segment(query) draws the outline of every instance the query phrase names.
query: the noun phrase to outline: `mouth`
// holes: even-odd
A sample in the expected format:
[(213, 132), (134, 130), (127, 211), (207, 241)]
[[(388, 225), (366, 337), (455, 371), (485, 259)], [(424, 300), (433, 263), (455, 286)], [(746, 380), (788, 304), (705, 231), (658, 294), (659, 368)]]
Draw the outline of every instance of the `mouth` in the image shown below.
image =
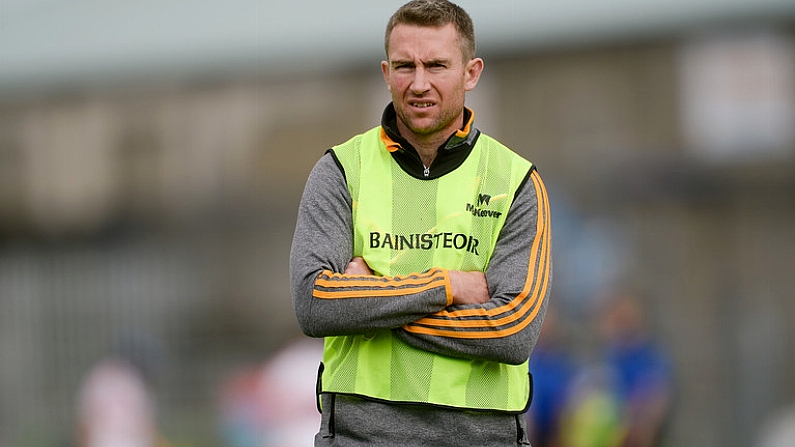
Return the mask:
[(421, 109), (426, 109), (434, 106), (435, 104), (431, 102), (430, 102), (411, 101), (413, 102), (409, 102), (409, 105), (414, 108)]

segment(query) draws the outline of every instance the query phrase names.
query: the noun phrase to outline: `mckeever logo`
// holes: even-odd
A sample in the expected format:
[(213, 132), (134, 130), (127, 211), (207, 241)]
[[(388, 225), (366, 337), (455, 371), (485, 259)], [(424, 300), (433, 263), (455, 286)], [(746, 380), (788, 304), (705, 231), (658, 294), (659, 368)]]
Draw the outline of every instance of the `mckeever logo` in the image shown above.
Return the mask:
[(476, 217), (488, 217), (496, 219), (500, 218), (503, 213), (499, 211), (489, 210), (482, 207), (488, 206), (492, 197), (486, 194), (478, 194), (477, 202), (477, 206), (469, 203), (466, 206), (466, 210)]
[(480, 194), (478, 196), (478, 206), (482, 206), (484, 205), (488, 206), (490, 201), (491, 197), (490, 195)]

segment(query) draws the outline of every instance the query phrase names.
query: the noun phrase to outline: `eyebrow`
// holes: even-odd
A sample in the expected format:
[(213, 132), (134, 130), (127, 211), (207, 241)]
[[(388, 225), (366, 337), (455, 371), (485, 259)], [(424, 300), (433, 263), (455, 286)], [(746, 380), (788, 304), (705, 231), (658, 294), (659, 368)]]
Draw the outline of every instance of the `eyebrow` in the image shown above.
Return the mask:
[[(432, 59), (434, 60), (425, 61), (422, 63), (424, 66), (441, 65), (450, 65), (451, 61), (447, 59)], [(391, 61), (390, 65), (393, 67), (408, 65), (412, 66), (416, 65), (415, 61), (411, 60), (405, 60), (399, 59)]]

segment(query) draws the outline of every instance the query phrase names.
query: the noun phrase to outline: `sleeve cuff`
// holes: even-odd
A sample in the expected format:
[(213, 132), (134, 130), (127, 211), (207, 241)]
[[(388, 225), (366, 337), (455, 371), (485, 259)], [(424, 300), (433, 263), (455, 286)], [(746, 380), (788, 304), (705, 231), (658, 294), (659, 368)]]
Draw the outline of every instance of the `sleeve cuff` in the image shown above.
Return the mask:
[(450, 280), (450, 274), (448, 269), (441, 269), (444, 280), (446, 299), (446, 307), (450, 307), (453, 303), (453, 297), (452, 288)]

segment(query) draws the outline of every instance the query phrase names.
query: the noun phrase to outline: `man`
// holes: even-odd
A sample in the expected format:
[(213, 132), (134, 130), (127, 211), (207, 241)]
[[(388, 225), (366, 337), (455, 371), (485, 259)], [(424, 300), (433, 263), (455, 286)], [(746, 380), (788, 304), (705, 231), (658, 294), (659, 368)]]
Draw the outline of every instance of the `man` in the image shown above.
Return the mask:
[(530, 436), (533, 447), (561, 447), (561, 420), (569, 400), (573, 384), (578, 371), (578, 366), (570, 351), (566, 338), (566, 323), (561, 312), (552, 305), (547, 308), (542, 330), (530, 361), (530, 370), (532, 374), (534, 387), (533, 402), (527, 414)]
[(674, 395), (674, 378), (670, 358), (663, 345), (654, 339), (640, 292), (631, 288), (620, 288), (610, 291), (602, 298), (598, 316), (599, 331), (604, 346), (603, 361), (612, 375), (612, 389), (621, 407), (621, 425), (623, 429), (620, 447), (652, 447), (661, 445), (672, 408)]
[(121, 358), (109, 358), (98, 362), (85, 376), (78, 392), (76, 443), (77, 447), (138, 446), (145, 447), (168, 446), (167, 442), (158, 433), (155, 411), (155, 402), (139, 370), (128, 360)]
[(491, 446), (528, 445), (525, 416), (531, 393), (527, 362), (542, 324), (551, 277), (549, 211), (545, 188), (532, 164), (473, 127), (474, 112), (464, 107), (465, 94), (476, 86), (484, 65), (475, 55), (474, 31), (470, 17), (460, 7), (445, 0), (414, 0), (401, 7), (388, 22), (385, 41), (387, 59), (381, 67), (392, 98), (383, 115), (381, 125), (328, 151), (311, 171), (300, 205), (291, 254), (291, 287), (298, 321), (306, 335), (325, 338), (318, 389), (322, 420), (315, 446), (437, 446), (454, 445)]

